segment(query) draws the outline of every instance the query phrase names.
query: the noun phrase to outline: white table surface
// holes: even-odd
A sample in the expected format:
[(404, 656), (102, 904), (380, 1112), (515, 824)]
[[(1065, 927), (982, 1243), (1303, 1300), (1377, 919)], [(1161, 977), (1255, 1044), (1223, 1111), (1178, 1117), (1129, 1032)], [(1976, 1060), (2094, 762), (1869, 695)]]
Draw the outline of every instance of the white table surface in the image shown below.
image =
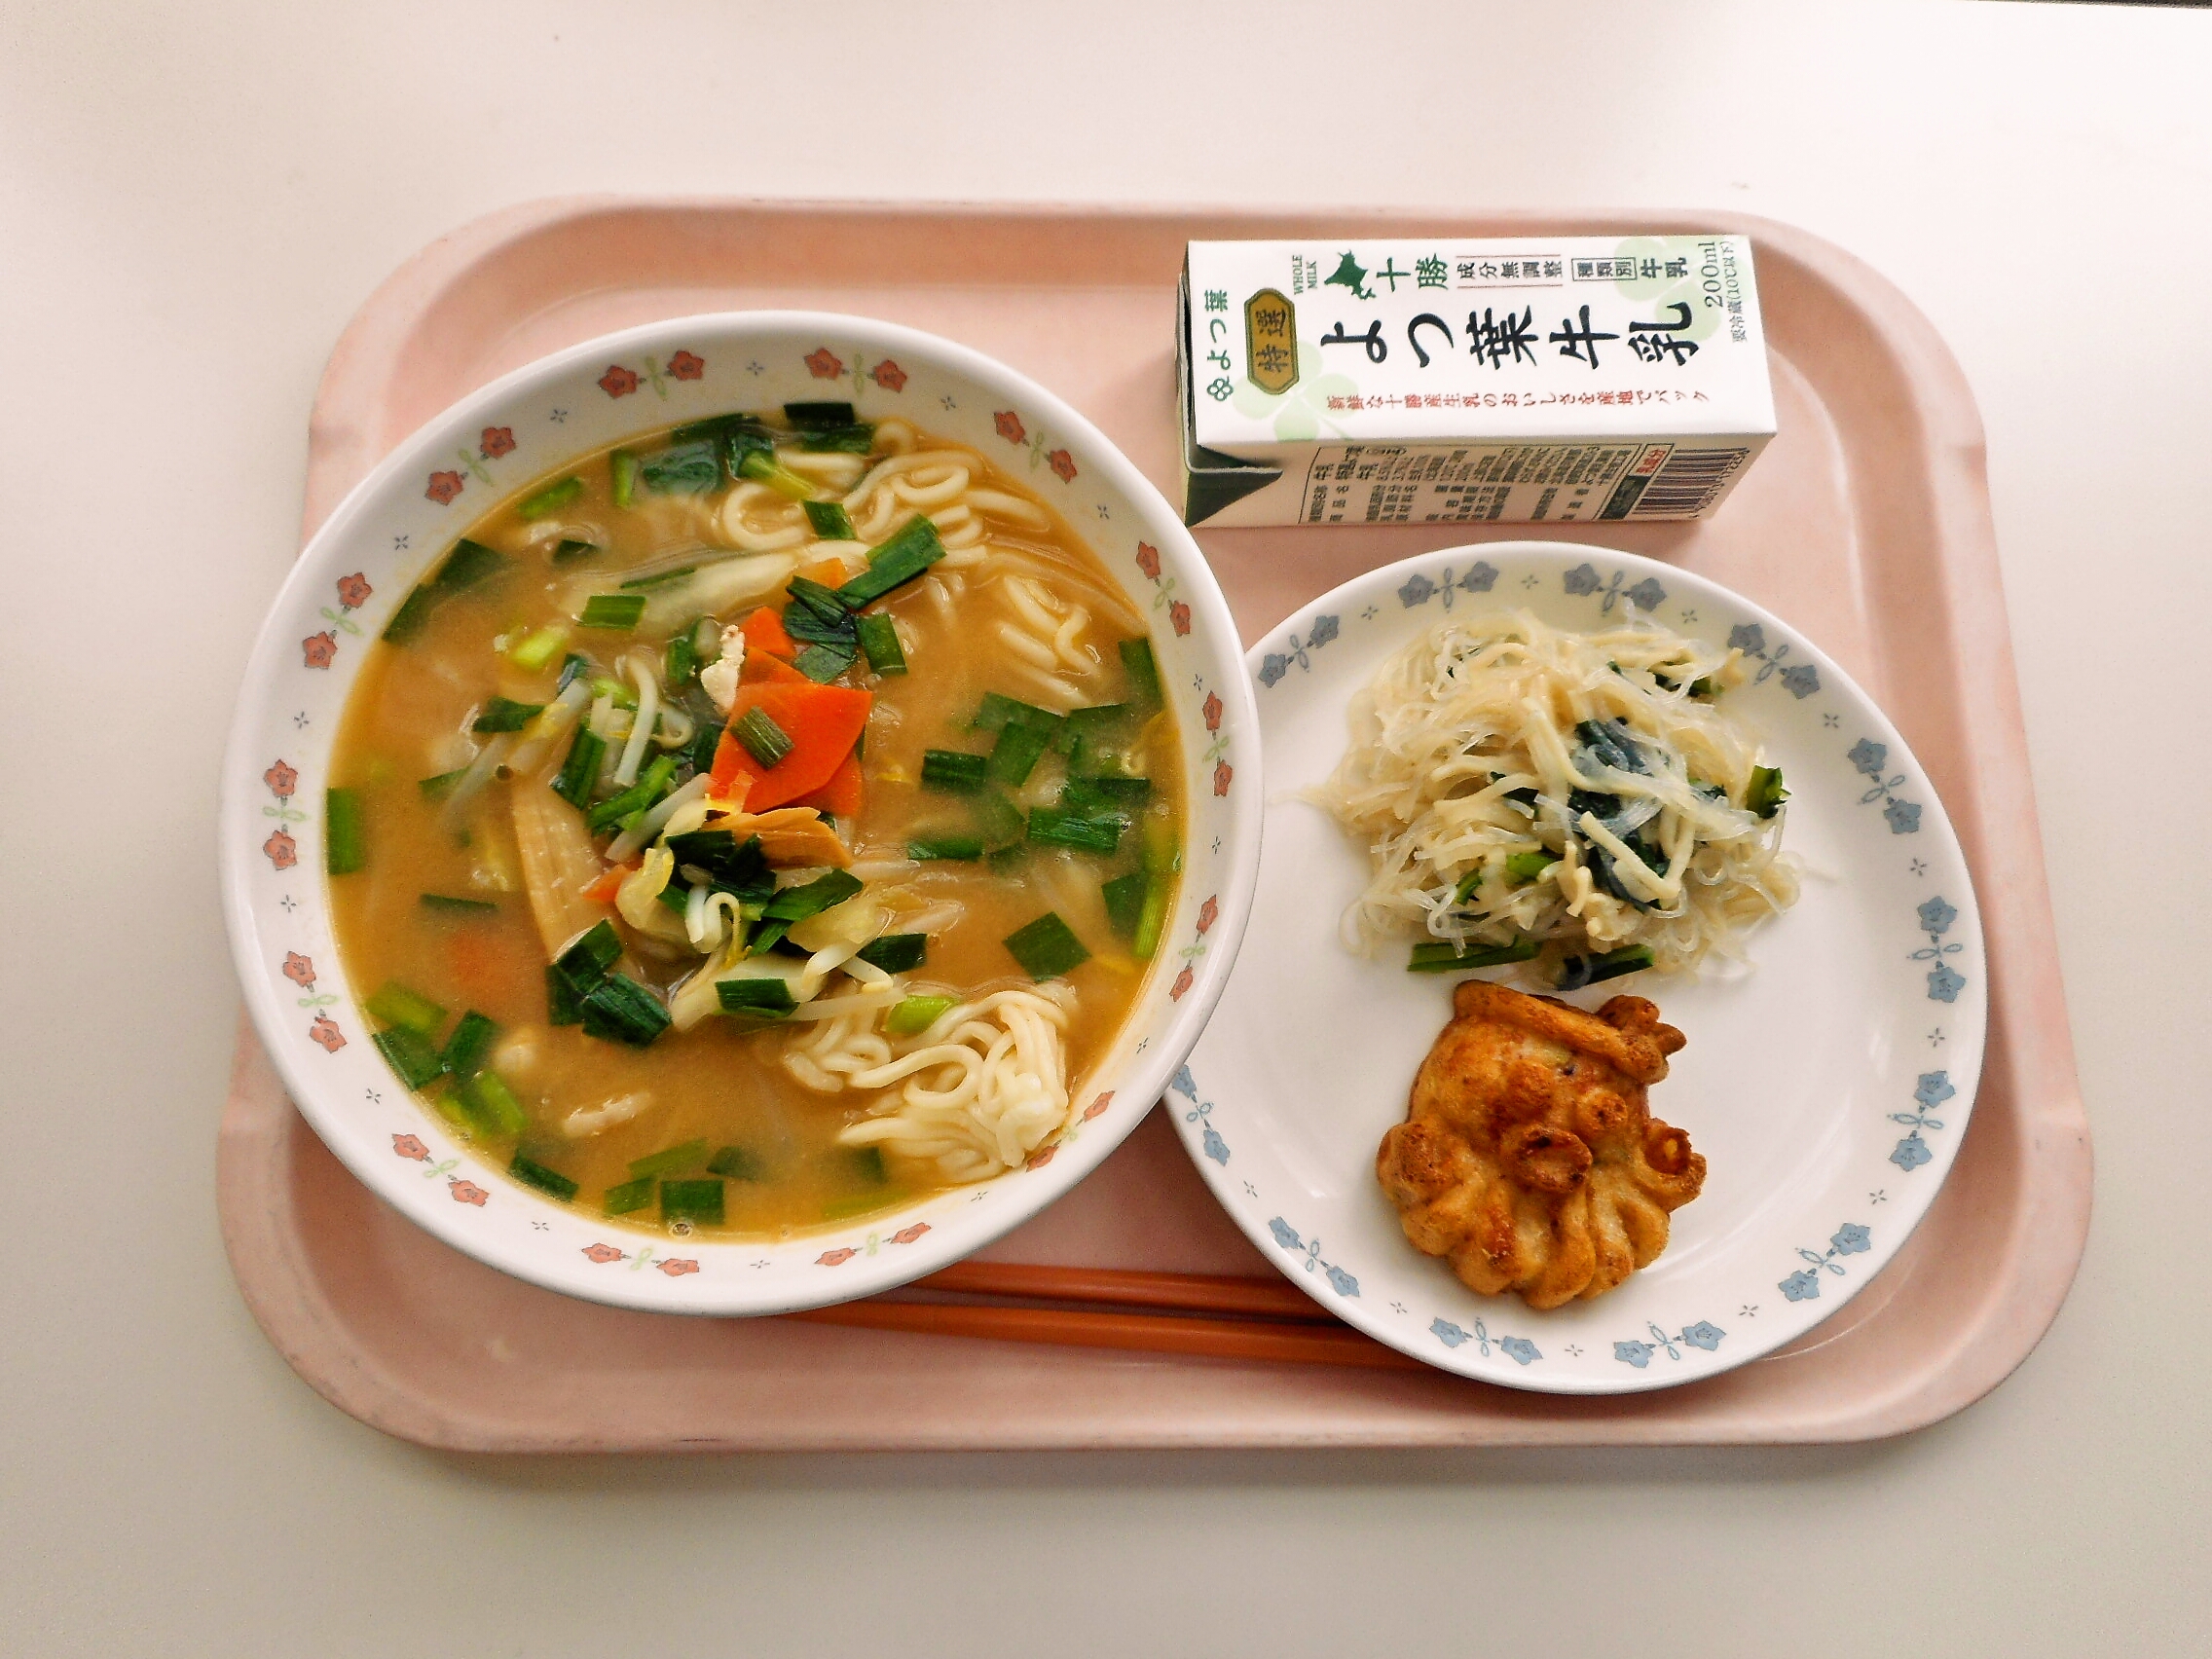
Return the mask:
[[(1670, 1654), (2181, 1653), (2207, 1641), (2208, 1379), (2205, 1006), (2207, 696), (2202, 670), (2212, 328), (2212, 16), (2107, 6), (1632, 5), (785, 5), (57, 3), (0, 6), (0, 1653), (532, 1655), (611, 1651), (1310, 1654), (1402, 1650)], [(864, 198), (1741, 208), (1798, 223), (1864, 256), (1926, 308), (1980, 397), (2069, 994), (2100, 1164), (2094, 1229), (2073, 1296), (2041, 1348), (1990, 1399), (1917, 1436), (1862, 1448), (1673, 1453), (740, 1457), (686, 1462), (475, 1460), (429, 1455), (353, 1423), (296, 1382), (239, 1303), (216, 1236), (212, 1153), (238, 999), (219, 932), (212, 837), (215, 766), (245, 646), (296, 543), (308, 408), (325, 351), (372, 286), (428, 239), (494, 208), (547, 194), (631, 190)]]

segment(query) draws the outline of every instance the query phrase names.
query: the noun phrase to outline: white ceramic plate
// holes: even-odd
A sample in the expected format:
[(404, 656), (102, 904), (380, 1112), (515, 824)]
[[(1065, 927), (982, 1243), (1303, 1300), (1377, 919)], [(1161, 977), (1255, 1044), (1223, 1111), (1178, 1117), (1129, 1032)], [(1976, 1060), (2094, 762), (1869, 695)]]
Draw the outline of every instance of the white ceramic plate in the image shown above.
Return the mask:
[[(1619, 1393), (1700, 1380), (1762, 1355), (1802, 1335), (1860, 1291), (1905, 1240), (1939, 1190), (1963, 1134), (1982, 1060), (1987, 978), (1977, 911), (1961, 849), (1925, 775), (1884, 715), (1825, 656), (1778, 619), (1710, 581), (1637, 556), (1565, 543), (1514, 542), (1435, 552), (1359, 576), (1292, 616), (1246, 655), (1260, 708), (1266, 795), (1262, 871), (1238, 973), (1167, 1098), (1195, 1163), (1246, 1235), (1331, 1313), (1430, 1365), (1500, 1384), (1560, 1393)], [(1761, 734), (1791, 793), (1784, 844), (1805, 867), (1801, 902), (1751, 936), (1749, 972), (1620, 978), (1569, 998), (1589, 1008), (1621, 991), (1649, 996), (1689, 1040), (1650, 1101), (1655, 1115), (1685, 1129), (1710, 1165), (1702, 1196), (1675, 1214), (1667, 1252), (1609, 1295), (1548, 1312), (1474, 1293), (1408, 1243), (1373, 1171), (1378, 1141), (1404, 1115), (1413, 1075), (1450, 1014), (1453, 977), (1409, 976), (1402, 945), (1364, 961), (1339, 941), (1340, 916), (1365, 884), (1365, 854), (1299, 792), (1331, 774), (1346, 743), (1346, 706), (1388, 655), (1451, 610), (1525, 608), (1557, 626), (1594, 627), (1631, 604), (1681, 633), (1747, 651), (1754, 676), (1730, 701)]]

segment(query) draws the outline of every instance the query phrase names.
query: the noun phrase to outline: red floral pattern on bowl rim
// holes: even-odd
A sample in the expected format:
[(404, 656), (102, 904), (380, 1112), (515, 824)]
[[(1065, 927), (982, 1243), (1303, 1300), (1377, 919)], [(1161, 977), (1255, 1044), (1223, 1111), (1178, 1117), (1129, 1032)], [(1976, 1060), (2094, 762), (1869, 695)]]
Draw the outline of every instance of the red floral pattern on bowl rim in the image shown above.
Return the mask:
[[(795, 1308), (870, 1292), (963, 1256), (1080, 1178), (1151, 1105), (1144, 1081), (1161, 1060), (1125, 1040), (1107, 1064), (1113, 1080), (1018, 1171), (829, 1236), (774, 1244), (690, 1237), (690, 1254), (665, 1257), (643, 1232), (625, 1248), (583, 1232), (605, 1222), (508, 1183), (457, 1146), (450, 1127), (393, 1079), (372, 1044), (350, 1041), (362, 1024), (344, 975), (317, 971), (336, 959), (321, 911), (321, 817), (329, 743), (345, 695), (383, 620), (461, 528), (450, 508), (466, 497), (485, 507), (573, 455), (720, 407), (818, 398), (825, 381), (849, 385), (862, 420), (902, 409), (963, 443), (998, 442), (1106, 561), (1132, 558), (1131, 600), (1149, 600), (1161, 677), (1194, 741), (1190, 865), (1177, 909), (1176, 975), (1154, 979), (1151, 1030), (1181, 1032), (1168, 1047), (1186, 1050), (1218, 989), (1226, 893), (1239, 928), (1248, 894), (1257, 808), (1230, 757), (1252, 728), (1249, 689), (1226, 608), (1188, 535), (1124, 461), (1049, 395), (1001, 368), (894, 326), (839, 317), (759, 332), (760, 317), (724, 317), (647, 327), (565, 352), (451, 410), (400, 450), (311, 545), (272, 614), (302, 617), (288, 670), (264, 640), (242, 704), (239, 743), (260, 738), (225, 771), (226, 819), (253, 825), (237, 853), (225, 852), (225, 882), (246, 917), (240, 957), (255, 1017), (288, 1084), (324, 1139), (381, 1195), (447, 1240), (536, 1282), (631, 1306), (720, 1312), (753, 1310), (762, 1296)], [(840, 1266), (828, 1290), (770, 1290), (799, 1267)], [(274, 981), (313, 1012), (273, 1025)], [(555, 1269), (548, 1253), (566, 1235), (573, 1269)], [(1212, 991), (1195, 1003), (1191, 993), (1211, 971)], [(575, 1275), (609, 1271), (594, 1289)]]

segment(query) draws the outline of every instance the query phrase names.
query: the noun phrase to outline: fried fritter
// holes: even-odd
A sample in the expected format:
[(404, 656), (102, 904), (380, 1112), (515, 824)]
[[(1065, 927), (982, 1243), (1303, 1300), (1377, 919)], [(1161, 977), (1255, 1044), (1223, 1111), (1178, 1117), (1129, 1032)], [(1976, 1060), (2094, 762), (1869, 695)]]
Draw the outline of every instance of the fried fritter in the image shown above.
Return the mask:
[(1669, 1239), (1669, 1214), (1699, 1195), (1707, 1167), (1683, 1132), (1649, 1116), (1645, 1088), (1668, 1074), (1667, 1058), (1686, 1043), (1646, 999), (1618, 995), (1594, 1014), (1471, 978), (1455, 991), (1455, 1014), (1416, 1076), (1407, 1121), (1387, 1131), (1378, 1153), (1377, 1171), (1415, 1248), (1447, 1259), (1461, 1281), (1482, 1294), (1517, 1293), (1540, 1310), (1604, 1294), (1659, 1256)]

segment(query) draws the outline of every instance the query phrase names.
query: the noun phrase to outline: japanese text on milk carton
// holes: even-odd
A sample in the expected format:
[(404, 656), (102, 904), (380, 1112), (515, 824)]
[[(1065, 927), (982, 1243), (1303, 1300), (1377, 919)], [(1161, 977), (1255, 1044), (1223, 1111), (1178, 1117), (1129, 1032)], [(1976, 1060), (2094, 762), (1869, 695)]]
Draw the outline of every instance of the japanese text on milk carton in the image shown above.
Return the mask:
[(1714, 509), (1774, 433), (1774, 412), (1750, 245), (1745, 238), (1715, 235), (1502, 240), (1190, 243), (1185, 267), (1181, 341), (1187, 521), (1222, 525), (1640, 521), (1700, 517)]

